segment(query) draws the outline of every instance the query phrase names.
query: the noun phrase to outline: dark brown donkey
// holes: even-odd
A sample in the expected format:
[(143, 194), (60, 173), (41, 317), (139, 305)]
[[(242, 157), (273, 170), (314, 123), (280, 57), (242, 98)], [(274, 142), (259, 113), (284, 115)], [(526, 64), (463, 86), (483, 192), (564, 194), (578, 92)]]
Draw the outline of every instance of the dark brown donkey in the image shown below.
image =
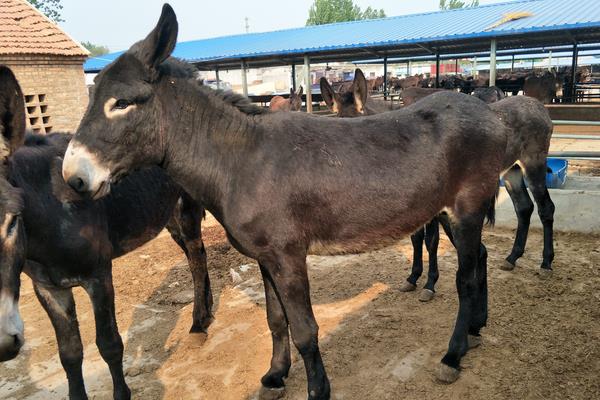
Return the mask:
[(258, 261), (265, 284), (268, 320), (274, 342), (271, 368), (262, 379), (264, 393), (281, 392), (290, 367), (288, 328), (305, 364), (309, 399), (329, 399), (330, 388), (318, 345), (318, 327), (312, 311), (306, 262), (307, 254), (355, 253), (381, 248), (416, 230), (444, 209), (448, 210), (458, 254), (457, 284), (459, 303), (456, 325), (437, 376), (448, 383), (458, 379), (460, 361), (469, 349), (469, 337), (476, 340), (487, 320), (487, 253), (480, 239), (484, 217), (493, 200), (502, 167), (508, 129), (484, 103), (470, 96), (451, 92), (434, 94), (411, 107), (370, 117), (351, 119), (326, 118), (303, 113), (271, 113), (250, 104), (244, 97), (199, 86), (190, 73), (186, 80), (179, 62), (167, 60), (175, 46), (178, 26), (174, 10), (167, 4), (155, 29), (101, 72), (97, 78), (96, 89), (80, 128), (68, 147), (63, 164), (63, 178), (79, 192), (97, 199), (109, 193), (112, 185), (134, 169), (159, 164), (195, 199), (205, 206), (222, 224), (232, 245), (242, 253)]
[[(540, 102), (521, 96), (509, 100), (504, 100), (490, 107), (508, 124), (511, 133), (508, 139), (509, 144), (506, 151), (504, 180), (518, 217), (518, 228), (513, 248), (502, 268), (506, 270), (514, 269), (517, 261), (524, 253), (533, 205), (524, 183), (523, 168), (526, 172), (544, 229), (544, 242), (543, 259), (540, 271), (542, 278), (551, 274), (551, 265), (554, 257), (553, 246), (553, 220), (554, 206), (545, 185), (545, 177), (546, 163), (552, 131), (552, 124), (548, 114)], [(439, 277), (437, 258), (437, 252), (439, 241), (439, 222), (451, 239), (451, 234), (446, 216), (442, 215), (435, 218), (423, 228), (411, 235), (411, 240), (413, 247), (413, 260), (411, 273), (400, 290), (406, 292), (415, 290), (417, 282), (423, 272), (423, 252), (422, 248), (424, 242), (429, 254), (429, 264), (427, 281), (418, 299), (422, 301), (430, 301), (434, 296), (436, 283)], [(350, 91), (337, 97), (343, 102), (337, 105), (338, 116), (349, 117), (356, 116), (354, 96), (354, 92)], [(504, 98), (504, 93), (497, 87), (477, 88), (473, 95), (489, 103), (494, 103)], [(377, 114), (372, 109), (366, 109), (366, 115)], [(322, 90), (328, 82), (321, 82)], [(361, 81), (354, 83), (360, 87)]]
[(96, 341), (100, 354), (109, 366), (114, 385), (114, 398), (127, 399), (131, 396), (123, 375), (123, 344), (116, 324), (111, 260), (132, 250), (155, 237), (166, 225), (174, 239), (186, 253), (194, 282), (195, 296), (192, 332), (205, 331), (212, 319), (211, 312), (212, 298), (206, 266), (206, 257), (200, 233), (200, 223), (204, 211), (171, 180), (161, 168), (154, 167), (134, 173), (115, 186), (112, 194), (98, 201), (82, 200), (64, 203), (63, 198), (79, 198), (62, 179), (60, 163), (72, 135), (54, 134), (47, 136), (28, 136), (23, 146), (17, 147), (23, 140), (25, 129), (24, 100), (15, 78), (7, 68), (0, 66), (0, 130), (3, 140), (0, 147), (12, 153), (7, 166), (3, 162), (0, 180), (0, 325), (0, 362), (16, 357), (23, 343), (23, 326), (18, 311), (18, 302), (21, 270), (31, 277), (36, 295), (49, 316), (55, 330), (61, 362), (67, 375), (70, 399), (86, 399), (82, 370), (83, 349), (80, 337), (72, 288), (79, 285), (86, 290), (91, 299), (96, 321)]
[(275, 96), (271, 99), (269, 107), (271, 111), (300, 111), (302, 107), (302, 101), (303, 87), (300, 87), (300, 90), (296, 93), (293, 88), (290, 88), (290, 94), (288, 98), (281, 96)]

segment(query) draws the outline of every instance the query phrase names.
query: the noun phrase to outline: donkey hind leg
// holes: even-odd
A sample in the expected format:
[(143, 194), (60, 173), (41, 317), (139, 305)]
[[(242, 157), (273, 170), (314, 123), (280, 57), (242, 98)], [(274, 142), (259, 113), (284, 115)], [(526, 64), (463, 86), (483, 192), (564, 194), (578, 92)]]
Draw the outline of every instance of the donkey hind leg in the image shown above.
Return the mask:
[(78, 399), (87, 399), (82, 372), (83, 350), (76, 313), (75, 303), (71, 289), (50, 288), (35, 284), (34, 285), (35, 294), (48, 315), (54, 328), (58, 345), (60, 360), (63, 367), (66, 373), (69, 387), (69, 397), (71, 400)]
[(261, 400), (274, 399), (279, 398), (284, 395), (284, 378), (287, 378), (291, 363), (288, 323), (287, 318), (281, 304), (273, 285), (272, 279), (264, 266), (260, 263), (260, 268), (265, 288), (266, 303), (267, 309), (267, 318), (272, 337), (273, 349), (270, 369), (261, 379), (262, 385), (260, 396)]
[(417, 282), (422, 274), (423, 270), (423, 246), (425, 235), (425, 227), (423, 227), (411, 235), (411, 241), (413, 249), (413, 259), (411, 273), (399, 290), (402, 292), (407, 292), (414, 291), (416, 288)]
[(213, 299), (207, 265), (206, 253), (201, 234), (201, 221), (204, 216), (204, 209), (186, 194), (183, 194), (177, 204), (171, 219), (167, 224), (167, 228), (175, 242), (180, 246), (186, 255), (193, 280), (194, 292), (193, 322), (189, 333), (205, 333), (213, 320), (212, 310)]
[(100, 354), (109, 367), (113, 383), (113, 393), (114, 399), (127, 400), (131, 399), (131, 393), (124, 379), (123, 366), (123, 354), (124, 348), (122, 340), (118, 330), (115, 313), (114, 292), (110, 264), (109, 264), (104, 275), (85, 283), (84, 288), (90, 297), (92, 304), (95, 318), (96, 330), (96, 343)]
[(426, 225), (425, 232), (425, 242), (429, 256), (428, 275), (427, 281), (419, 297), (419, 301), (429, 301), (433, 298), (435, 291), (435, 285), (439, 277), (437, 254), (439, 242), (439, 223), (437, 217), (436, 217)]
[(448, 351), (442, 359), (438, 377), (443, 382), (450, 383), (458, 379), (461, 358), (465, 355), (469, 348), (470, 336), (472, 336), (473, 347), (479, 340), (479, 331), (487, 323), (487, 291), (486, 268), (487, 253), (481, 243), (481, 235), (485, 210), (478, 213), (461, 216), (459, 220), (453, 223), (452, 231), (458, 255), (458, 270), (456, 276), (456, 282), (459, 299), (459, 308), (455, 327), (449, 345)]
[(306, 262), (306, 254), (300, 251), (293, 253), (288, 250), (268, 257), (261, 257), (259, 261), (271, 278), (272, 283), (280, 301), (284, 312), (287, 317), (293, 342), (303, 359), (307, 375), (308, 385), (308, 400), (314, 400), (330, 399), (330, 384), (323, 363), (318, 345), (318, 326), (314, 317), (310, 299), (309, 286)]
[(504, 174), (505, 186), (512, 201), (517, 216), (518, 222), (517, 230), (512, 250), (501, 268), (505, 270), (514, 270), (517, 261), (524, 253), (527, 240), (530, 223), (530, 219), (534, 209), (533, 203), (527, 191), (524, 180), (521, 168), (516, 164)]
[(538, 209), (538, 213), (543, 227), (544, 240), (543, 257), (540, 274), (543, 278), (550, 275), (552, 270), (552, 264), (554, 257), (553, 234), (553, 219), (555, 208), (554, 204), (551, 199), (546, 184), (546, 178), (547, 166), (544, 158), (543, 162), (534, 163), (528, 162), (525, 166), (525, 171), (529, 184), (531, 190)]

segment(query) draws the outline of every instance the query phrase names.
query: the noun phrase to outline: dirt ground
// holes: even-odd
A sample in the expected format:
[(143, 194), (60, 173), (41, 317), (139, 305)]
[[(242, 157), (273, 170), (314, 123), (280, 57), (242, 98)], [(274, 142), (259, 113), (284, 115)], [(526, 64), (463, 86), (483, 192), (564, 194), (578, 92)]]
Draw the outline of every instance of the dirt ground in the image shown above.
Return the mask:
[[(446, 348), (457, 310), (457, 297), (454, 287), (455, 253), (444, 239), (440, 247), (440, 279), (436, 296), (430, 303), (419, 303), (417, 292), (401, 293), (397, 289), (408, 273), (412, 253), (409, 240), (381, 251), (355, 256), (309, 257), (312, 297), (320, 328), (320, 344), (332, 386), (332, 399), (600, 399), (600, 236), (556, 233), (555, 273), (550, 280), (540, 280), (537, 271), (541, 255), (541, 232), (532, 231), (526, 255), (513, 273), (498, 269), (512, 242), (512, 232), (496, 229), (486, 232), (484, 239), (489, 251), (490, 314), (483, 345), (464, 357), (462, 377), (452, 386), (436, 383), (433, 373)], [(166, 233), (141, 248), (115, 261), (114, 274), (119, 325), (125, 344), (125, 370), (135, 399), (255, 399), (261, 375), (268, 369), (271, 345), (265, 314), (263, 290), (257, 265), (231, 248), (219, 226), (208, 220), (203, 229), (216, 302), (215, 319), (207, 338), (187, 334), (191, 323), (191, 279), (183, 254)], [(0, 399), (64, 399), (67, 394), (67, 382), (58, 358), (54, 334), (49, 321), (34, 296), (29, 279), (24, 280), (20, 307), (26, 328), (26, 347), (17, 359), (0, 365)], [(90, 399), (111, 399), (112, 385), (108, 371), (94, 344), (94, 324), (89, 302), (82, 290), (75, 290), (85, 351), (84, 376)], [(287, 384), (287, 399), (306, 399), (306, 379), (302, 363), (295, 357)], [(230, 268), (242, 277), (234, 285)]]

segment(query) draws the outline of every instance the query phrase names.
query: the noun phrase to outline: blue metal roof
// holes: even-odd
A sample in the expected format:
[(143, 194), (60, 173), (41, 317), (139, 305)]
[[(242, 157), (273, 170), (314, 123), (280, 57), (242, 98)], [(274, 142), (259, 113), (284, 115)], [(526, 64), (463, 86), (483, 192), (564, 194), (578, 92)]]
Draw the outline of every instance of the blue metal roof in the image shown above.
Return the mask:
[[(282, 30), (270, 32), (244, 34), (178, 43), (173, 55), (189, 62), (219, 64), (220, 60), (249, 60), (261, 57), (312, 54), (366, 48), (386, 48), (394, 46), (421, 45), (450, 41), (471, 40), (519, 35), (532, 35), (542, 32), (553, 32), (557, 34), (564, 30), (594, 29), (600, 33), (600, 2), (596, 0), (578, 0), (574, 6), (567, 5), (564, 0), (522, 0), (470, 8), (401, 16), (372, 20), (347, 22)], [(99, 70), (123, 53), (119, 52), (87, 60), (85, 67), (86, 71)], [(507, 13), (529, 12), (532, 16), (503, 23), (494, 27)]]

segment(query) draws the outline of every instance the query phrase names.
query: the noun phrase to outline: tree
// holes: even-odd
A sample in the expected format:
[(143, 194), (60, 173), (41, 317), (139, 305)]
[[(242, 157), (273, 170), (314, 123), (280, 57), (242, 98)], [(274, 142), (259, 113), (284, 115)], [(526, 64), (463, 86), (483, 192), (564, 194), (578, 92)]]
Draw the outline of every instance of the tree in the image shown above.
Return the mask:
[(448, 1), (444, 0), (440, 0), (439, 4), (439, 8), (442, 10), (446, 10), (453, 9), (473, 7), (479, 6), (479, 0), (471, 0), (469, 4), (468, 1), (454, 0), (450, 0)]
[(319, 25), (331, 23), (379, 18), (385, 17), (386, 15), (383, 9), (374, 9), (367, 7), (363, 12), (360, 7), (354, 4), (353, 0), (315, 0), (309, 10), (309, 17), (306, 23), (307, 26), (312, 25)]
[(109, 53), (109, 49), (107, 46), (94, 44), (88, 41), (89, 42), (81, 42), (81, 45), (87, 49), (90, 53), (90, 57), (94, 57), (102, 55)]
[(50, 19), (57, 23), (60, 22), (64, 22), (64, 19), (62, 19), (61, 10), (64, 8), (61, 4), (61, 0), (28, 0), (31, 4), (44, 14)]

